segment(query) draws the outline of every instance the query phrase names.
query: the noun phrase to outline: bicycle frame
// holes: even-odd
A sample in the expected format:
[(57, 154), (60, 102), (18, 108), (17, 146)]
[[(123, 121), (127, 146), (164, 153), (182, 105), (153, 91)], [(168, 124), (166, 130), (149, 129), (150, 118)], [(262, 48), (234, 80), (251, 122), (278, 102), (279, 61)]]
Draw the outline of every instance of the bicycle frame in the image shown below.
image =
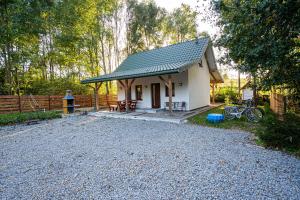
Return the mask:
[(231, 108), (232, 110), (232, 111), (228, 113), (233, 116), (235, 117), (233, 118), (237, 118), (240, 119), (242, 115), (243, 115), (253, 107), (251, 107), (252, 105), (252, 101), (249, 100), (248, 102), (247, 100), (243, 106), (232, 106), (227, 108)]

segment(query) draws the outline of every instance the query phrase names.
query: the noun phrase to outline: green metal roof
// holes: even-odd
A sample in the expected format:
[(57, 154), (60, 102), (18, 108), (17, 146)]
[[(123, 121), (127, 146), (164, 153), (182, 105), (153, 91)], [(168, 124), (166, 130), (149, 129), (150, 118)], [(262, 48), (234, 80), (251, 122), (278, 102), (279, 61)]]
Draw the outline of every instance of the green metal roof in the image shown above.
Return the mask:
[(106, 81), (127, 79), (159, 75), (175, 73), (179, 73), (185, 70), (190, 66), (195, 63), (200, 61), (204, 54), (209, 43), (209, 39), (210, 38), (206, 37), (180, 43), (168, 46), (147, 51), (134, 54), (127, 57), (115, 71), (110, 74), (108, 74), (97, 77), (86, 79), (80, 82), (85, 84), (90, 83)]

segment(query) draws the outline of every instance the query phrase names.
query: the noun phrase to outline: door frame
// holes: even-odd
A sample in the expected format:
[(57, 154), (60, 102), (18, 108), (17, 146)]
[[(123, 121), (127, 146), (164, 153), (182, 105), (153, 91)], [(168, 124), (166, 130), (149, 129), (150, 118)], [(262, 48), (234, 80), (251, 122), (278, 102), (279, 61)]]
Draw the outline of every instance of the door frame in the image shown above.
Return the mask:
[[(152, 83), (151, 86), (151, 107), (154, 108), (160, 108), (161, 106), (161, 102), (160, 87), (160, 83)], [(155, 85), (159, 87), (158, 93), (156, 94), (157, 89), (156, 91), (154, 90), (153, 92), (153, 86)], [(158, 98), (159, 100), (158, 105), (154, 105), (154, 103), (158, 103), (154, 101), (156, 100), (154, 99)]]

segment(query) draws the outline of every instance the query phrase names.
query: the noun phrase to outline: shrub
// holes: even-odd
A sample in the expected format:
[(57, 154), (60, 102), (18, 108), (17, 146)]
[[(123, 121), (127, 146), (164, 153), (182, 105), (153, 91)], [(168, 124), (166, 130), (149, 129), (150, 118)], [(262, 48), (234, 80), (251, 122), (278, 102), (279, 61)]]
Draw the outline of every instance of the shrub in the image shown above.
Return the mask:
[(300, 148), (300, 117), (292, 113), (289, 113), (284, 116), (284, 120), (282, 121), (278, 120), (276, 116), (270, 111), (269, 106), (265, 106), (265, 113), (266, 113), (262, 121), (264, 128), (258, 132), (258, 136), (263, 142), (266, 146), (289, 150), (293, 149), (294, 150), (299, 150)]
[(6, 125), (20, 123), (30, 120), (37, 120), (35, 119), (41, 120), (52, 119), (61, 117), (60, 111), (47, 111), (45, 112), (36, 112), (20, 113), (2, 114), (0, 114), (0, 125)]
[(223, 87), (221, 88), (216, 92), (215, 97), (215, 101), (218, 102), (225, 102), (226, 98), (227, 98), (229, 102), (236, 102), (238, 99), (238, 93), (236, 89), (236, 88), (227, 87)]

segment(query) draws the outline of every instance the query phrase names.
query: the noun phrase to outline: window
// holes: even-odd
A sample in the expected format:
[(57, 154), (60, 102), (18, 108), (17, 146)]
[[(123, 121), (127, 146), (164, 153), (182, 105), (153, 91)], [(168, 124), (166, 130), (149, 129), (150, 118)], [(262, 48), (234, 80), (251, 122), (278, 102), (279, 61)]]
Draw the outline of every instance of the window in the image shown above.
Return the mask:
[(136, 85), (135, 91), (136, 93), (136, 100), (142, 100), (142, 85)]
[[(172, 95), (174, 98), (175, 94), (175, 85), (176, 84), (172, 83)], [(168, 97), (169, 97), (169, 91), (167, 86), (165, 86), (165, 96)]]

